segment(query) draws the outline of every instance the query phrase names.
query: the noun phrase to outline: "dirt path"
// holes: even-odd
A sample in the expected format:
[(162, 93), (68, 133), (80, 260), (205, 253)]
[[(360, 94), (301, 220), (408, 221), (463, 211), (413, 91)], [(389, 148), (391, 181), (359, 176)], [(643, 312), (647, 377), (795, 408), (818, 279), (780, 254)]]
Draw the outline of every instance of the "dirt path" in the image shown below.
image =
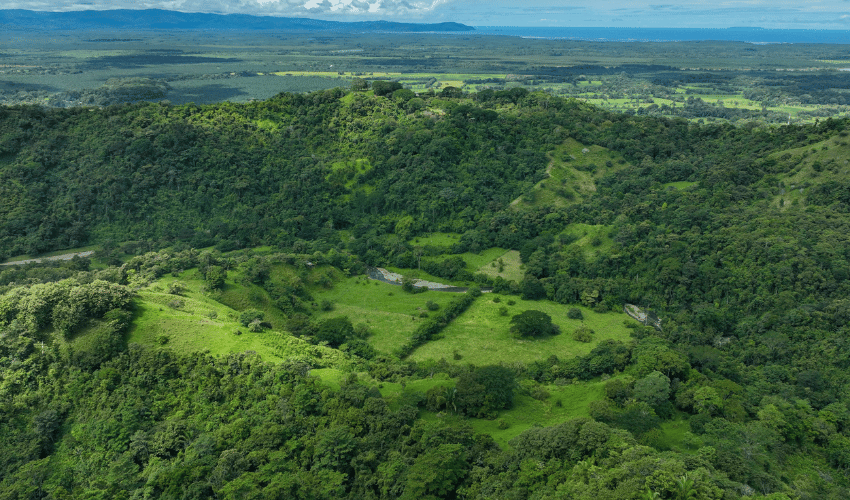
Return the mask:
[(0, 265), (6, 266), (9, 265), (23, 265), (31, 263), (38, 263), (46, 261), (66, 261), (71, 259), (76, 256), (83, 257), (87, 257), (93, 254), (95, 251), (86, 251), (82, 252), (72, 253), (47, 257), (0, 263)]
[[(402, 285), (402, 274), (394, 273), (382, 268), (369, 268), (367, 271), (368, 278), (390, 284), (397, 285)], [(414, 279), (413, 286), (417, 288), (426, 288), (430, 290), (464, 293), (469, 289), (466, 287), (457, 287), (418, 279)], [(491, 289), (486, 287), (481, 289), (483, 294), (491, 291)]]

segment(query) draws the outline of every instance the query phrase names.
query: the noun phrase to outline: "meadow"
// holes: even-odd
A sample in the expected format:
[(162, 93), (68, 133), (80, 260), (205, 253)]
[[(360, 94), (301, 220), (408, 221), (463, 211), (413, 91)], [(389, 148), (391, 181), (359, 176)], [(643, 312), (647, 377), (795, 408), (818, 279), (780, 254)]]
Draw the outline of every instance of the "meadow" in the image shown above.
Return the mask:
[[(629, 340), (629, 330), (624, 325), (624, 320), (631, 321), (624, 313), (596, 313), (582, 306), (558, 304), (550, 301), (528, 301), (499, 294), (484, 294), (463, 314), (450, 323), (441, 333), (438, 340), (433, 340), (414, 351), (410, 358), (417, 361), (433, 359), (455, 360), (476, 365), (526, 363), (556, 355), (560, 358), (567, 358), (586, 354), (601, 341), (609, 339), (623, 341)], [(536, 339), (516, 338), (510, 331), (510, 321), (512, 317), (527, 310), (539, 310), (552, 317), (552, 322), (560, 327), (561, 334)], [(585, 343), (573, 340), (572, 332), (583, 325), (594, 331), (593, 341)], [(583, 320), (571, 319), (566, 316), (570, 308), (579, 308), (584, 316)], [(506, 310), (505, 314), (500, 313), (502, 308)]]

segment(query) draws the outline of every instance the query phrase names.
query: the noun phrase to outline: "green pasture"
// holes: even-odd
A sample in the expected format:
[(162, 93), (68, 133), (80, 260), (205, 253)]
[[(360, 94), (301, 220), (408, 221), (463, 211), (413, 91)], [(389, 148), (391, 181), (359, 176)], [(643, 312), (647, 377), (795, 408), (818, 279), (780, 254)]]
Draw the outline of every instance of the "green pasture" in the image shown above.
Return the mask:
[(622, 156), (598, 145), (585, 146), (570, 137), (550, 153), (550, 162), (547, 168), (548, 177), (540, 181), (531, 189), (512, 202), (512, 206), (520, 208), (530, 208), (544, 206), (564, 206), (581, 201), (585, 197), (596, 191), (596, 180), (612, 170), (622, 168), (625, 162)]
[(685, 453), (694, 453), (701, 442), (699, 438), (691, 433), (687, 415), (682, 413), (677, 414), (673, 419), (662, 422), (660, 426), (661, 435), (661, 439), (657, 446), (662, 449), (667, 449)]
[[(787, 172), (776, 177), (784, 185), (780, 188), (774, 184), (769, 187), (778, 191), (773, 198), (774, 205), (786, 209), (794, 202), (804, 200), (807, 192), (812, 186), (830, 181), (845, 181), (850, 175), (850, 170), (847, 166), (847, 160), (850, 156), (850, 147), (847, 139), (839, 136), (807, 146), (777, 152), (770, 155), (770, 159), (783, 163), (789, 163), (794, 166)], [(820, 165), (818, 172), (815, 168), (816, 164)], [(784, 194), (778, 189), (784, 189)]]
[(589, 404), (604, 397), (604, 381), (591, 381), (561, 386), (553, 385), (545, 385), (541, 387), (550, 394), (545, 400), (538, 400), (526, 395), (515, 395), (513, 408), (501, 411), (495, 420), (471, 419), (468, 421), (476, 432), (491, 435), (499, 446), (507, 449), (510, 440), (534, 426), (553, 426), (575, 418), (589, 416)]
[[(294, 357), (311, 360), (314, 365), (340, 367), (348, 364), (344, 353), (327, 347), (314, 346), (288, 333), (275, 330), (251, 332), (238, 322), (238, 312), (202, 292), (203, 281), (197, 278), (197, 272), (193, 270), (182, 273), (179, 278), (165, 277), (139, 291), (134, 301), (135, 311), (134, 320), (127, 341), (151, 345), (161, 345), (182, 353), (207, 351), (214, 355), (225, 355), (253, 350), (267, 361), (277, 362)], [(182, 295), (173, 295), (166, 292), (168, 285), (178, 279), (189, 287)], [(161, 339), (167, 339), (164, 345)]]
[(459, 242), (461, 235), (456, 233), (431, 232), (426, 235), (417, 236), (411, 239), (408, 243), (415, 246), (429, 246), (450, 247)]
[[(476, 272), (485, 274), (492, 277), (500, 276), (506, 280), (510, 281), (512, 280), (518, 283), (524, 278), (524, 266), (521, 261), (519, 252), (514, 250), (510, 250), (500, 255), (488, 263), (481, 266)], [(500, 269), (500, 259), (501, 261), (501, 272)]]
[(455, 293), (434, 291), (412, 294), (404, 292), (400, 286), (383, 283), (362, 276), (343, 279), (331, 289), (312, 292), (316, 302), (329, 301), (334, 305), (331, 311), (315, 311), (314, 317), (319, 320), (347, 315), (354, 324), (365, 323), (373, 333), (368, 342), (382, 352), (390, 353), (407, 342), (411, 334), (425, 319), (419, 317), (422, 312), (429, 313), (426, 306), (427, 301), (433, 301), (442, 307), (456, 297)]
[[(281, 361), (265, 348), (261, 338), (265, 333), (252, 333), (237, 322), (238, 314), (233, 309), (201, 295), (194, 283), (189, 282), (189, 290), (181, 296), (167, 294), (163, 289), (172, 278), (157, 283), (139, 292), (135, 304), (135, 317), (127, 341), (153, 345), (161, 344), (160, 337), (167, 338), (167, 346), (179, 352), (187, 353), (206, 350), (215, 355), (222, 355), (249, 350), (253, 350), (261, 354), (264, 359), (271, 361)], [(237, 335), (236, 331), (241, 331), (241, 335)]]
[(674, 188), (678, 190), (682, 190), (687, 189), (694, 186), (698, 184), (698, 182), (680, 181), (670, 182), (662, 185), (666, 188)]
[(575, 239), (571, 244), (583, 250), (587, 257), (593, 257), (600, 254), (609, 253), (613, 244), (613, 240), (607, 235), (611, 231), (611, 227), (606, 225), (593, 225), (581, 223), (571, 223), (560, 234)]
[[(449, 324), (437, 338), (420, 347), (409, 357), (416, 361), (447, 359), (453, 360), (455, 352), (461, 356), (460, 363), (471, 363), (478, 366), (482, 365), (504, 363), (526, 363), (544, 359), (554, 354), (560, 358), (567, 358), (586, 354), (602, 340), (611, 339), (625, 341), (629, 339), (629, 331), (622, 322), (628, 317), (614, 312), (600, 314), (580, 306), (559, 304), (549, 301), (525, 301), (515, 297), (496, 294), (485, 294), (478, 298), (468, 310)], [(559, 335), (536, 339), (515, 338), (510, 331), (510, 321), (512, 316), (532, 309), (542, 311), (552, 317), (553, 323), (562, 328)], [(595, 331), (593, 342), (587, 343), (572, 340), (572, 332), (583, 324)], [(567, 318), (567, 311), (573, 307), (579, 308), (585, 317), (582, 321)], [(502, 307), (507, 307), (507, 314), (502, 316), (498, 310)], [(508, 305), (509, 300), (515, 300), (515, 305)]]

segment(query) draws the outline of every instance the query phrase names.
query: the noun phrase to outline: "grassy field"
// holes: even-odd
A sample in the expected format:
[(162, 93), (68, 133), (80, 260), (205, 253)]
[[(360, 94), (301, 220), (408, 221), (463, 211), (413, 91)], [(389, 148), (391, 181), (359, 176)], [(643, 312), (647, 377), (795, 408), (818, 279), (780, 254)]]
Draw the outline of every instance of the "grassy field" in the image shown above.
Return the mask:
[(588, 409), (590, 402), (604, 398), (604, 382), (593, 381), (562, 386), (551, 385), (542, 387), (551, 395), (547, 399), (540, 401), (526, 395), (515, 396), (513, 409), (501, 411), (496, 420), (470, 419), (469, 421), (475, 431), (491, 435), (500, 446), (507, 447), (509, 441), (531, 427), (537, 425), (546, 427), (558, 424), (577, 417), (589, 416)]
[(547, 168), (548, 178), (541, 180), (532, 189), (513, 201), (510, 205), (516, 208), (533, 208), (543, 206), (566, 206), (580, 201), (587, 196), (596, 192), (596, 181), (610, 171), (622, 168), (626, 161), (621, 156), (603, 147), (595, 145), (586, 146), (570, 138), (550, 153), (550, 162)]
[(698, 184), (697, 182), (679, 181), (674, 182), (670, 182), (663, 185), (665, 187), (671, 187), (679, 190), (683, 190), (689, 188)]
[[(285, 332), (274, 330), (251, 332), (238, 322), (238, 311), (202, 293), (203, 282), (199, 278), (196, 270), (188, 270), (177, 277), (167, 276), (139, 291), (135, 303), (135, 316), (127, 341), (151, 345), (162, 345), (179, 352), (185, 353), (207, 351), (214, 355), (224, 355), (248, 351), (255, 351), (266, 361), (277, 362), (294, 357), (313, 360), (314, 365), (342, 367), (349, 365), (344, 355), (339, 351), (325, 347), (314, 346)], [(168, 285), (176, 279), (186, 284), (188, 289), (181, 295), (173, 295), (166, 292)]]
[[(514, 250), (510, 250), (500, 255), (491, 261), (481, 266), (476, 272), (485, 274), (493, 277), (500, 276), (506, 280), (520, 282), (524, 276), (524, 266), (521, 261), (519, 252)], [(500, 272), (500, 264), (502, 269)]]
[[(541, 401), (522, 394), (515, 395), (513, 408), (499, 412), (497, 418), (492, 420), (471, 418), (467, 419), (452, 414), (423, 411), (420, 414), (423, 419), (431, 421), (443, 421), (453, 424), (464, 422), (469, 424), (476, 432), (490, 435), (501, 448), (510, 448), (509, 441), (523, 432), (534, 426), (550, 426), (562, 423), (576, 417), (589, 416), (588, 409), (589, 403), (602, 398), (604, 394), (604, 382), (592, 381), (588, 382), (562, 386), (542, 386), (549, 393), (549, 397)], [(438, 381), (435, 385), (442, 385)]]
[(427, 312), (426, 304), (429, 300), (443, 306), (457, 296), (453, 293), (432, 291), (415, 294), (410, 294), (403, 291), (400, 286), (369, 280), (364, 277), (351, 277), (336, 283), (333, 289), (312, 292), (317, 301), (327, 300), (333, 303), (333, 311), (316, 311), (314, 315), (317, 320), (341, 316), (348, 316), (354, 324), (365, 323), (374, 334), (367, 340), (380, 351), (389, 353), (400, 347), (409, 340), (410, 334), (425, 320), (418, 316), (423, 312)]
[[(452, 360), (456, 351), (461, 357), (459, 362), (480, 365), (503, 363), (525, 363), (546, 358), (554, 353), (559, 357), (570, 357), (586, 354), (601, 341), (606, 339), (629, 340), (629, 331), (622, 322), (628, 317), (617, 313), (598, 314), (579, 306), (567, 306), (548, 301), (526, 301), (498, 294), (487, 294), (482, 296), (463, 314), (447, 326), (437, 340), (433, 340), (414, 351), (410, 358), (417, 361), (446, 359)], [(530, 309), (539, 310), (551, 316), (554, 323), (561, 327), (561, 334), (545, 338), (530, 340), (514, 338), (510, 331), (510, 320), (512, 316)], [(583, 323), (596, 332), (592, 342), (584, 343), (572, 340), (572, 332)], [(567, 311), (572, 307), (578, 307), (584, 315), (584, 320), (575, 320), (567, 318)], [(507, 315), (503, 316), (498, 312), (501, 307), (507, 307)], [(506, 305), (510, 299), (517, 302), (512, 306)]]
[(584, 252), (586, 257), (591, 258), (597, 255), (609, 253), (614, 241), (608, 235), (611, 229), (610, 226), (602, 225), (592, 225), (580, 223), (574, 223), (569, 225), (560, 233), (574, 240), (571, 245), (578, 247)]
[(433, 246), (450, 247), (459, 242), (461, 235), (456, 233), (449, 233), (433, 232), (426, 235), (414, 237), (408, 243), (412, 245), (419, 245), (424, 246), (429, 245)]

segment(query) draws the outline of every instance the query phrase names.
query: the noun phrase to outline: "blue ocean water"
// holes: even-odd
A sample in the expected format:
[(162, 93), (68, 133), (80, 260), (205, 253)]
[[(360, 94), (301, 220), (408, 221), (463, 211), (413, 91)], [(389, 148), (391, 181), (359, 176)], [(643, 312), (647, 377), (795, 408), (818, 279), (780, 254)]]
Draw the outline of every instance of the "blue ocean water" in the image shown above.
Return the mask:
[(476, 34), (514, 36), (529, 38), (627, 42), (706, 41), (737, 41), (758, 44), (791, 43), (850, 44), (850, 31), (840, 30), (767, 29), (759, 28), (723, 28), (715, 29), (693, 28), (606, 28), (590, 27), (578, 28), (556, 27), (507, 27), (475, 26)]

